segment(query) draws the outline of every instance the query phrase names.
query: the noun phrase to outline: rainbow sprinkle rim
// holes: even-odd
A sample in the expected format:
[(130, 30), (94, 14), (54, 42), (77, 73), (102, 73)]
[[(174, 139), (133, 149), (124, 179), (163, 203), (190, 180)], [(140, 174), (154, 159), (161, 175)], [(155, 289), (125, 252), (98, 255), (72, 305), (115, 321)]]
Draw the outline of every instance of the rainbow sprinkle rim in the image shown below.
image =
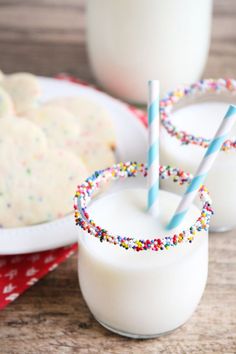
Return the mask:
[[(201, 186), (199, 190), (199, 195), (202, 202), (202, 208), (200, 216), (190, 228), (172, 236), (168, 236), (161, 238), (156, 237), (150, 240), (134, 239), (136, 238), (117, 235), (113, 235), (106, 230), (95, 224), (94, 220), (91, 220), (87, 211), (87, 206), (91, 199), (95, 191), (97, 191), (102, 184), (111, 180), (123, 179), (129, 177), (135, 177), (139, 174), (145, 177), (147, 176), (147, 168), (144, 164), (135, 162), (128, 162), (124, 163), (119, 163), (109, 168), (95, 172), (92, 176), (88, 177), (84, 183), (78, 186), (74, 199), (75, 219), (76, 225), (78, 225), (89, 234), (101, 240), (101, 242), (106, 241), (112, 244), (117, 245), (126, 249), (132, 249), (136, 251), (153, 250), (151, 251), (166, 250), (183, 242), (192, 242), (196, 233), (204, 230), (208, 230), (211, 216), (213, 212), (211, 208), (211, 200), (205, 186)], [(172, 176), (174, 182), (177, 182), (181, 185), (185, 183), (190, 183), (192, 179), (192, 175), (179, 169), (168, 166), (160, 166), (159, 173), (161, 179), (166, 179)]]
[[(189, 86), (183, 87), (171, 92), (167, 94), (167, 96), (160, 101), (160, 117), (162, 124), (170, 135), (177, 138), (183, 145), (192, 144), (207, 148), (211, 140), (203, 137), (195, 136), (177, 128), (171, 121), (171, 114), (174, 104), (175, 104), (185, 97), (190, 97), (198, 94), (202, 95), (208, 93), (212, 94), (213, 93), (218, 94), (223, 92), (227, 92), (236, 94), (236, 80), (232, 79), (220, 79), (222, 78), (216, 80), (210, 79), (201, 80)], [(226, 140), (222, 146), (221, 150), (226, 151), (231, 149), (236, 148), (236, 141)]]

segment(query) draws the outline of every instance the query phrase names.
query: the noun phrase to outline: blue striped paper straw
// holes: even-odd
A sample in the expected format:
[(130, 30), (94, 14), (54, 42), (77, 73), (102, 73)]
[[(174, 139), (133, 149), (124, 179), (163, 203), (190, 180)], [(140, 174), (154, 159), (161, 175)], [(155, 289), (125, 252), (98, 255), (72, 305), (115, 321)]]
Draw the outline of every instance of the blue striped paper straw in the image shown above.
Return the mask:
[(158, 80), (150, 80), (148, 83), (148, 210), (152, 215), (157, 216), (158, 214), (158, 205), (159, 183), (159, 97), (160, 85)]
[(181, 222), (185, 216), (195, 197), (198, 190), (202, 185), (218, 154), (223, 144), (235, 121), (236, 115), (236, 106), (230, 105), (226, 113), (222, 122), (219, 127), (206, 152), (197, 170), (196, 174), (191, 183), (188, 187), (174, 215), (168, 225), (166, 229), (170, 230), (178, 226)]

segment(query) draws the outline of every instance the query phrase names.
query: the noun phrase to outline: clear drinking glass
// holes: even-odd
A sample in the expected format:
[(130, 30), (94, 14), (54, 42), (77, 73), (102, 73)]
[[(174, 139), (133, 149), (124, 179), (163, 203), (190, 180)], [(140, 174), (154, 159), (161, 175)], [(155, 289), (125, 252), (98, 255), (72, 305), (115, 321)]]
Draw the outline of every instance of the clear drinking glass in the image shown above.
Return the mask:
[[(112, 331), (125, 336), (136, 338), (151, 338), (170, 332), (185, 323), (191, 316), (200, 300), (206, 284), (208, 268), (208, 229), (211, 213), (209, 196), (206, 191), (201, 191), (202, 210), (192, 206), (184, 222), (168, 236), (165, 230), (165, 225), (172, 215), (180, 197), (174, 194), (164, 191), (160, 191), (160, 223), (145, 211), (146, 193), (144, 186), (144, 178), (128, 178), (128, 186), (123, 178), (145, 174), (145, 169), (138, 164), (127, 165), (124, 173), (124, 164), (119, 165), (95, 175), (80, 188), (75, 199), (76, 221), (80, 226), (79, 231), (79, 245), (78, 270), (80, 287), (84, 298), (90, 310), (96, 319), (105, 327)], [(96, 199), (87, 210), (86, 206), (90, 199), (89, 194), (100, 188), (104, 180), (109, 181), (119, 179), (123, 182), (115, 181), (119, 186), (115, 193), (105, 192)], [(181, 183), (190, 181), (191, 176), (184, 174), (180, 175), (179, 170), (162, 167), (160, 174), (161, 178), (172, 176)]]
[[(227, 80), (221, 79), (214, 80), (210, 79), (200, 81), (188, 86), (181, 87), (169, 93), (161, 102), (161, 116), (162, 124), (160, 138), (160, 151), (161, 163), (181, 166), (184, 170), (195, 174), (196, 170), (206, 151), (206, 147), (208, 146), (225, 114), (228, 107), (229, 103), (236, 103), (236, 81), (232, 79)], [(212, 217), (210, 230), (217, 232), (227, 231), (236, 227), (235, 210), (236, 184), (236, 126), (234, 126), (226, 140), (219, 154), (206, 179), (206, 184), (209, 188), (210, 194), (214, 202), (214, 216)], [(179, 190), (171, 183), (167, 182), (167, 189), (178, 194)]]

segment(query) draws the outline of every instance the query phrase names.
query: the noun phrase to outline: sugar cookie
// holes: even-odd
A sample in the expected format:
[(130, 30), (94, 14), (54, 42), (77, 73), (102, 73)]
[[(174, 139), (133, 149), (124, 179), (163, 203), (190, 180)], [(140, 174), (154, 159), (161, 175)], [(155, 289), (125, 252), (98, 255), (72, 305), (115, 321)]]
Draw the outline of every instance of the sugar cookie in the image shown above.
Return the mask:
[(10, 96), (4, 89), (0, 87), (0, 118), (7, 116), (10, 116), (14, 114), (14, 109), (12, 100)]
[(0, 80), (0, 85), (8, 92), (11, 97), (13, 101), (16, 113), (21, 115), (27, 110), (32, 107), (36, 106), (38, 98), (41, 92), (39, 82), (36, 76), (32, 74), (28, 73), (14, 73), (16, 74), (4, 75), (1, 81)]
[(112, 166), (115, 162), (115, 154), (113, 150), (106, 144), (98, 138), (91, 135), (81, 135), (79, 139), (76, 144), (74, 144), (71, 148), (77, 156), (80, 156), (84, 162), (90, 174), (97, 170), (103, 169), (109, 166)]
[[(28, 121), (22, 118), (2, 118), (0, 121), (0, 161), (1, 165), (0, 174), (0, 224), (4, 227), (14, 227), (34, 224), (54, 219), (63, 216), (72, 210), (72, 198), (75, 186), (78, 182), (82, 182), (89, 174), (83, 162), (71, 152), (47, 146), (46, 137), (39, 127)], [(7, 130), (11, 134), (4, 134)]]
[(75, 143), (78, 139), (80, 131), (79, 123), (77, 118), (75, 117), (68, 111), (62, 107), (43, 105), (39, 107), (28, 111), (23, 116), (33, 122), (41, 128), (51, 143), (58, 147), (64, 148), (69, 147)]
[[(8, 117), (3, 117), (0, 121), (0, 143), (6, 141), (6, 140), (11, 142), (15, 151), (14, 154), (19, 160), (26, 158), (36, 158), (42, 154), (46, 153), (47, 149), (48, 149), (46, 136), (38, 126), (31, 122), (25, 119), (12, 116)], [(2, 161), (0, 159), (0, 165)]]
[(87, 134), (92, 134), (95, 136), (97, 136), (106, 143), (112, 148), (114, 149), (116, 145), (115, 131), (111, 117), (108, 111), (101, 105), (85, 97), (82, 96), (78, 97), (67, 97), (54, 99), (48, 102), (49, 106), (51, 104), (59, 106), (66, 108), (70, 112), (78, 119), (82, 133)]
[(91, 133), (80, 133), (78, 118), (75, 117), (64, 108), (51, 105), (45, 105), (30, 111), (26, 113), (26, 117), (41, 127), (48, 139), (50, 145), (69, 150), (75, 153), (77, 157), (81, 157), (88, 169), (89, 173), (93, 173), (95, 170), (105, 168), (115, 163), (115, 157), (114, 153), (107, 143), (106, 143), (97, 136)]

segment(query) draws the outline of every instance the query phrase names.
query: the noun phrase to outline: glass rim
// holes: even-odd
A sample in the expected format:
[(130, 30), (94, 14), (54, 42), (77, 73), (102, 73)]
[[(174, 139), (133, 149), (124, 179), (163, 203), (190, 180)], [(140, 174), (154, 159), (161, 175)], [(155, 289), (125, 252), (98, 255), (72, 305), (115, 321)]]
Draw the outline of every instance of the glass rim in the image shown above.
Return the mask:
[[(95, 223), (90, 217), (87, 211), (87, 207), (95, 192), (98, 191), (102, 184), (109, 181), (133, 177), (140, 175), (146, 177), (148, 173), (147, 167), (144, 163), (130, 162), (121, 163), (112, 166), (112, 167), (97, 171), (92, 175), (86, 179), (84, 183), (78, 185), (74, 199), (75, 223), (86, 232), (92, 236), (98, 238), (101, 242), (105, 241), (123, 248), (138, 251), (150, 250), (154, 251), (163, 250), (167, 250), (185, 241), (191, 243), (195, 235), (203, 230), (208, 231), (209, 227), (210, 219), (213, 213), (211, 206), (212, 202), (206, 187), (203, 184), (198, 191), (199, 197), (202, 204), (202, 208), (199, 216), (195, 222), (189, 227), (171, 236), (160, 237), (156, 237), (149, 239), (140, 239), (118, 235), (114, 235)], [(164, 166), (160, 165), (159, 170), (160, 179), (166, 179), (172, 177), (173, 181), (181, 185), (190, 183), (193, 177), (190, 173), (187, 173), (180, 169), (169, 166)]]
[[(183, 130), (178, 128), (172, 123), (171, 118), (171, 114), (175, 104), (181, 102), (184, 98), (188, 98), (193, 97), (197, 95), (203, 96), (205, 94), (213, 94), (217, 95), (220, 93), (225, 93), (236, 94), (236, 79), (226, 79), (220, 78), (218, 79), (208, 79), (200, 80), (193, 84), (182, 87), (168, 93), (160, 102), (160, 119), (162, 125), (170, 136), (174, 137), (180, 141), (184, 145), (192, 144), (200, 146), (204, 148), (208, 147), (211, 140), (206, 138), (189, 133)], [(236, 140), (227, 139), (223, 144), (221, 150), (223, 151), (227, 151), (232, 149), (236, 149)]]

